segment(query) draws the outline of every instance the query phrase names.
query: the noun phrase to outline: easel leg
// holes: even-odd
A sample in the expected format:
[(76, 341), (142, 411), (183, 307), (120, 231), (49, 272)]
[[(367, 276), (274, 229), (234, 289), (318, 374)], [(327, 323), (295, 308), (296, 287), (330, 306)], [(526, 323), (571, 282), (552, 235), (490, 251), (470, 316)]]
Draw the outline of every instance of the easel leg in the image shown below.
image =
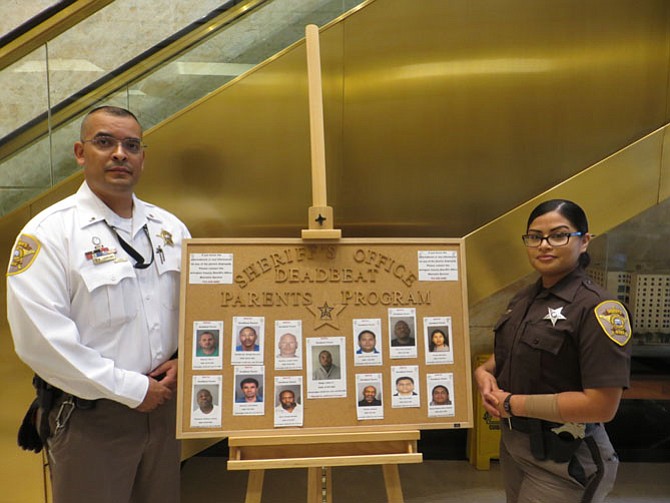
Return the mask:
[(398, 466), (397, 464), (386, 464), (382, 466), (386, 489), (388, 503), (403, 503), (404, 501), (400, 480)]
[(264, 470), (249, 470), (247, 492), (246, 496), (245, 503), (261, 503), (263, 482), (264, 478)]
[[(330, 467), (325, 468), (317, 467), (310, 467), (308, 470), (308, 478), (307, 503), (332, 503), (332, 476)], [(325, 490), (325, 501), (324, 498), (324, 488)], [(324, 474), (325, 476), (325, 480), (323, 480)]]
[(326, 503), (333, 503), (332, 492), (332, 471), (331, 467), (325, 468), (326, 472), (325, 474), (326, 478)]

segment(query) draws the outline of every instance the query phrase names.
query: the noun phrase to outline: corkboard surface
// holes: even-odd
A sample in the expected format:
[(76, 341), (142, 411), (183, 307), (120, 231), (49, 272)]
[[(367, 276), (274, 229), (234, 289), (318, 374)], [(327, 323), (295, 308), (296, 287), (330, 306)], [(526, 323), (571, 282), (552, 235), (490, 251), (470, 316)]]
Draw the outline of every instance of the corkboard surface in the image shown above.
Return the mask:
[[(344, 239), (333, 242), (312, 244), (299, 239), (190, 239), (184, 243), (182, 267), (177, 435), (181, 438), (206, 438), (336, 432), (454, 428), (472, 427), (473, 415), (463, 241), (459, 239)], [(302, 410), (302, 426), (291, 426), (293, 419), (279, 427), (275, 418), (279, 390), (292, 389)], [(339, 378), (323, 381), (314, 379), (322, 351), (328, 351), (339, 370)], [(207, 387), (217, 410), (195, 425), (193, 411), (198, 409), (196, 394)], [(288, 331), (298, 336), (298, 358), (277, 358), (279, 337)], [(259, 404), (234, 404), (242, 398), (241, 380), (252, 376), (259, 384), (256, 394), (264, 400)], [(430, 351), (427, 341), (436, 327), (448, 334), (449, 350), (441, 355)], [(414, 348), (393, 346), (397, 321), (405, 321), (415, 341)], [(375, 335), (377, 355), (355, 355), (359, 347), (359, 334), (369, 328)], [(450, 406), (431, 407), (431, 389), (448, 381)], [(411, 375), (416, 398), (395, 398), (397, 378)], [(372, 384), (382, 405), (378, 407), (358, 407), (363, 388)], [(251, 326), (257, 334), (251, 352), (241, 351), (240, 330)], [(214, 356), (203, 355), (197, 343), (206, 331), (216, 340)]]

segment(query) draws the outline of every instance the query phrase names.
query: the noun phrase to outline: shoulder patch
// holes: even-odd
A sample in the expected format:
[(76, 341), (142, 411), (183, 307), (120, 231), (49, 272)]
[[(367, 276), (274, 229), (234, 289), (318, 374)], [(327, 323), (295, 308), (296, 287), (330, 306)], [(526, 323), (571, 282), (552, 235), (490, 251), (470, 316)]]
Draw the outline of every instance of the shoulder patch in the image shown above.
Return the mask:
[(17, 240), (13, 250), (7, 274), (8, 276), (18, 274), (27, 270), (34, 261), (38, 254), (41, 248), (41, 244), (38, 239), (33, 236), (26, 234), (21, 234)]
[(632, 333), (630, 322), (627, 311), (621, 303), (617, 301), (609, 300), (600, 303), (594, 309), (596, 317), (603, 330), (608, 337), (620, 346), (624, 346), (630, 340)]

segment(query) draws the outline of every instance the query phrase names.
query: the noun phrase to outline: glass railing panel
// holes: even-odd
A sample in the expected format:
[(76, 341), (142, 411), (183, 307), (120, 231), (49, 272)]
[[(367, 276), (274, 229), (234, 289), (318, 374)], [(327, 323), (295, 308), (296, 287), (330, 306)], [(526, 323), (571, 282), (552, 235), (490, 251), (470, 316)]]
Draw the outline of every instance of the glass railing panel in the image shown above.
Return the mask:
[[(46, 47), (41, 47), (0, 72), (0, 89), (3, 89), (3, 98), (0, 102), (0, 137), (31, 120), (48, 108), (48, 81), (46, 69)], [(30, 148), (21, 150), (0, 165), (0, 211), (3, 215), (53, 186), (50, 146), (51, 139), (47, 136), (30, 145)]]
[(145, 118), (144, 127), (151, 127), (240, 75), (305, 36), (305, 26), (309, 24), (324, 25), (359, 4), (361, 0), (275, 0), (260, 7), (253, 13), (224, 28), (201, 44), (130, 86), (129, 101), (131, 108)]
[(0, 166), (0, 211), (3, 215), (16, 208), (26, 201), (35, 197), (47, 190), (53, 185), (51, 177), (50, 138), (47, 136), (36, 142), (28, 149), (19, 152)]
[[(202, 43), (146, 76), (101, 100), (99, 104), (113, 104), (131, 109), (137, 115), (145, 129), (153, 126), (303, 37), (305, 25), (312, 23), (321, 26), (361, 3), (361, 0), (274, 0), (255, 10), (251, 14), (225, 27)], [(79, 170), (72, 153), (72, 144), (78, 137), (80, 116), (52, 131), (49, 137), (40, 140), (0, 164), (0, 172), (7, 175), (0, 179), (0, 212), (4, 214), (16, 208), (27, 199), (31, 198)], [(65, 78), (67, 71), (61, 75), (55, 69), (50, 72), (48, 81), (43, 71), (39, 88), (50, 90), (50, 106), (54, 106), (58, 96), (69, 97), (73, 90), (65, 90), (73, 82), (88, 83), (100, 77), (100, 72), (80, 67), (78, 72), (84, 74)], [(41, 61), (45, 67), (48, 61), (52, 67), (55, 61), (76, 60), (77, 52), (61, 52), (50, 43), (47, 51), (42, 49)], [(67, 32), (72, 46), (94, 45)], [(109, 51), (97, 50), (110, 56), (119, 54), (117, 47), (124, 44), (114, 43)], [(108, 72), (112, 63), (97, 61), (103, 72)], [(126, 18), (133, 16), (131, 12), (119, 21), (127, 34)], [(44, 97), (41, 101), (42, 111), (48, 108)], [(15, 122), (23, 124), (29, 119), (24, 118)], [(23, 96), (17, 101), (27, 101), (29, 97)], [(118, 0), (113, 4), (131, 3)], [(32, 61), (37, 61), (38, 57), (31, 54)]]
[(12, 2), (12, 8), (7, 7), (2, 9), (2, 14), (0, 17), (0, 35), (3, 35), (15, 29), (24, 23), (28, 21), (50, 7), (54, 6), (61, 2), (54, 0), (29, 0), (31, 1)]
[(71, 122), (53, 131), (50, 144), (50, 153), (53, 168), (52, 173), (53, 183), (55, 184), (61, 181), (80, 169), (81, 169), (76, 163), (74, 158), (73, 143), (80, 138), (80, 125), (76, 120)]
[(6, 162), (2, 164), (0, 171), (0, 186), (20, 188), (25, 187), (40, 187), (47, 190), (52, 184), (52, 173), (50, 153), (50, 138), (47, 136), (36, 142), (29, 148), (17, 153)]
[(6, 135), (35, 118), (49, 108), (48, 90), (47, 59), (46, 47), (44, 45), (0, 72), (0, 89), (2, 89), (2, 100), (0, 100), (0, 139)]
[(171, 0), (153, 0), (149, 2), (141, 0), (117, 0), (53, 40), (49, 43), (51, 103), (55, 104), (60, 102), (117, 68), (124, 63), (138, 56), (148, 48), (159, 43), (187, 25), (195, 21), (226, 2), (221, 0), (200, 0), (196, 2), (175, 2)]
[[(142, 53), (213, 10), (227, 3), (234, 4), (234, 0), (200, 0), (196, 2), (174, 2), (170, 0), (153, 0), (149, 4), (141, 0), (116, 0), (67, 31), (47, 43), (47, 59), (44, 48), (34, 52), (0, 72), (0, 85), (3, 90), (2, 111), (13, 108), (20, 109), (20, 116), (4, 113), (0, 113), (0, 138), (49, 109), (41, 98), (37, 103), (32, 103), (36, 90), (40, 95), (49, 90), (49, 106), (53, 107)], [(33, 79), (36, 73), (42, 73), (48, 64), (48, 89), (39, 79)]]

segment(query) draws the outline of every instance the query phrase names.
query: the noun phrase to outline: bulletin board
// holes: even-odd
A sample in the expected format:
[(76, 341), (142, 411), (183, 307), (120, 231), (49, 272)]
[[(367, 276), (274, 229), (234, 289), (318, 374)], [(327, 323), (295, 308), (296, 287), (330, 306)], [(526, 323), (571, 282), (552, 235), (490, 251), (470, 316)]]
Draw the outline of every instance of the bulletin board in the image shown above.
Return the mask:
[(177, 437), (182, 438), (221, 438), (231, 436), (301, 434), (458, 428), (472, 428), (473, 417), (464, 242), (460, 239), (343, 239), (331, 242), (315, 242), (298, 239), (188, 239), (183, 244), (181, 287)]

